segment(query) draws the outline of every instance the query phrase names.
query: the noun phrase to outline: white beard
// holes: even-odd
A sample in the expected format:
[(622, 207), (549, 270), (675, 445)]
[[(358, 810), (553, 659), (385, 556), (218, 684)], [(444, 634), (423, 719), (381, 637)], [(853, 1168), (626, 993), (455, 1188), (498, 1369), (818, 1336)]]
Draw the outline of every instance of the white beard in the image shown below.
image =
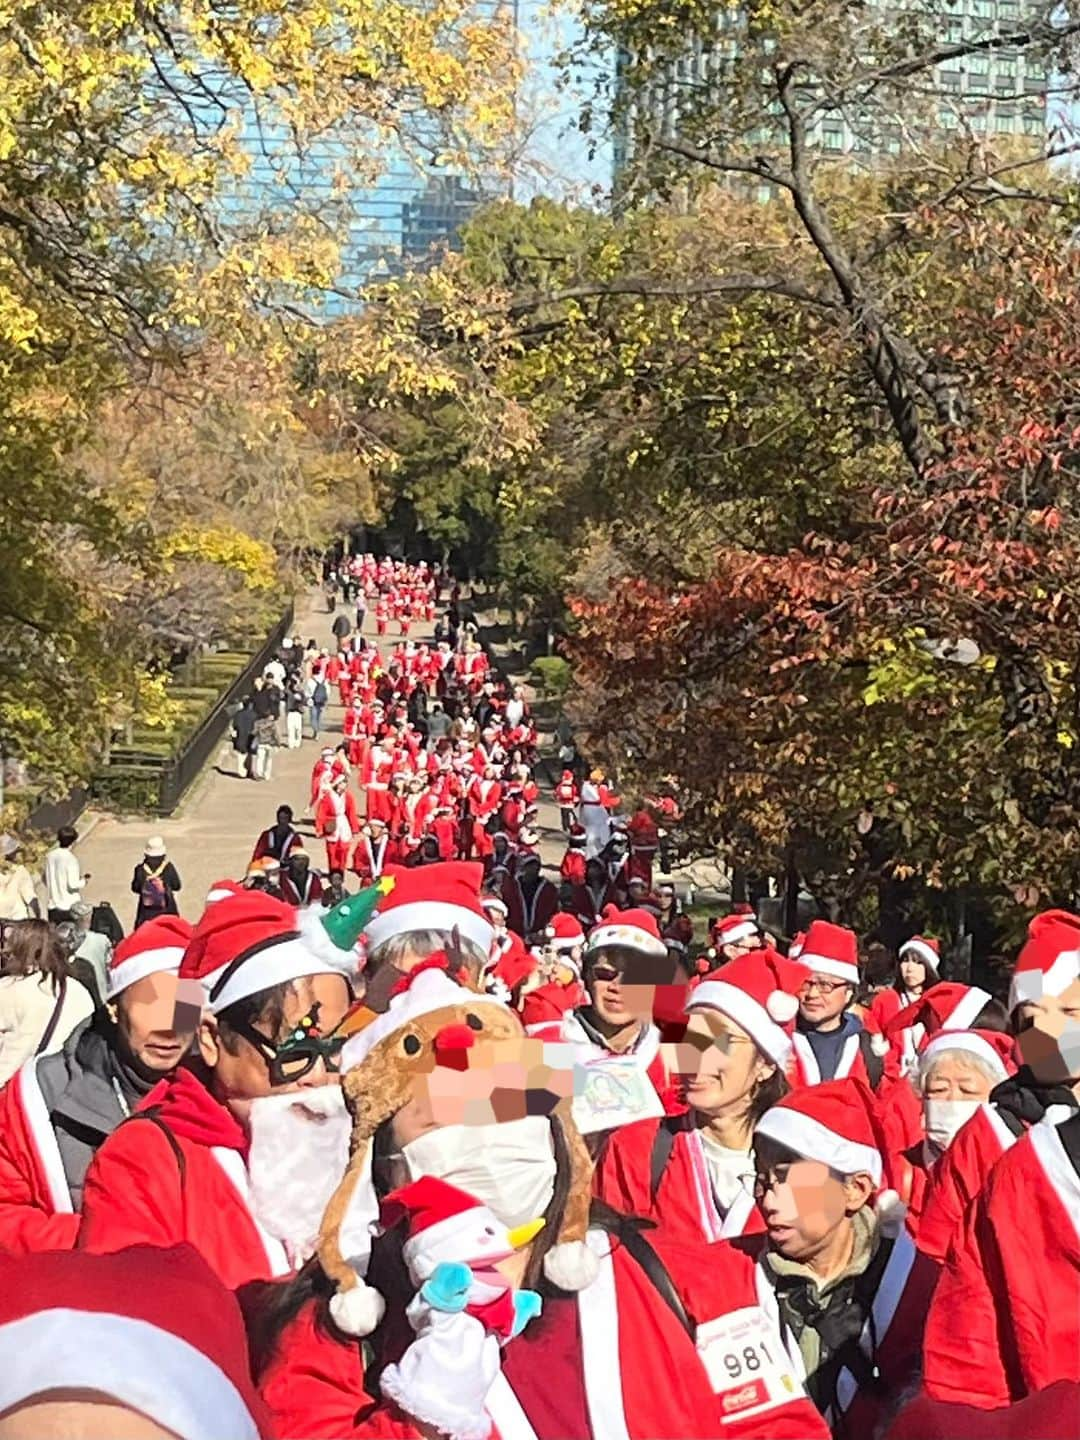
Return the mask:
[(299, 1268), (315, 1251), (324, 1210), (345, 1172), (348, 1160), (351, 1123), (338, 1083), (282, 1095), (265, 1096), (253, 1102), (250, 1115), (251, 1140), (248, 1167), (252, 1206), (259, 1223), (283, 1244), (292, 1267)]

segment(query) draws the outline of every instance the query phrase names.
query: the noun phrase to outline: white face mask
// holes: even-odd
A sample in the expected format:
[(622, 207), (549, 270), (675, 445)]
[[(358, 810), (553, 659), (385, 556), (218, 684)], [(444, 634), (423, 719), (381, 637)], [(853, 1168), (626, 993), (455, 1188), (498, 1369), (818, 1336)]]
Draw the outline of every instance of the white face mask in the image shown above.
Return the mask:
[(545, 1214), (553, 1194), (557, 1167), (551, 1145), (550, 1123), (545, 1116), (530, 1116), (514, 1121), (484, 1125), (451, 1125), (427, 1132), (401, 1148), (412, 1181), (427, 1175), (442, 1179), (489, 1206), (502, 1223), (511, 1229)]
[(973, 1100), (940, 1100), (927, 1097), (923, 1102), (924, 1124), (927, 1138), (940, 1150), (945, 1151), (962, 1127), (980, 1107), (981, 1102)]

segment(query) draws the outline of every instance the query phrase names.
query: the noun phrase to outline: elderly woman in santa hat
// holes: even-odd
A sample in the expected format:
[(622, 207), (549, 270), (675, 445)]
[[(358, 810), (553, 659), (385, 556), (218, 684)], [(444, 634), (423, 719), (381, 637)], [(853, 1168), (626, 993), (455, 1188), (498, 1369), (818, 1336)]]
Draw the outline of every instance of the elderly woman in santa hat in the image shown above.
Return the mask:
[[(823, 1440), (827, 1432), (783, 1355), (779, 1332), (749, 1294), (737, 1317), (729, 1317), (732, 1278), (744, 1258), (649, 1237), (604, 1206), (588, 1213), (589, 1160), (567, 1105), (569, 1075), (524, 1034), (516, 1017), (498, 999), (459, 988), (434, 958), (412, 972), (386, 1012), (354, 1036), (343, 1051), (344, 1093), (355, 1117), (349, 1174), (326, 1213), (318, 1259), (292, 1282), (248, 1295), (257, 1379), (281, 1433), (303, 1440), (317, 1437), (446, 1435), (451, 1440), (564, 1440), (568, 1437), (759, 1437), (763, 1440)], [(443, 1251), (448, 1268), (418, 1288), (399, 1228), (373, 1228), (389, 1197), (425, 1177), (441, 1180), (491, 1210), (493, 1244), (513, 1231), (516, 1250), (499, 1247), (487, 1277), (493, 1289), (532, 1295), (532, 1318), (497, 1347), (452, 1344), (467, 1297), (453, 1298), (455, 1274), (463, 1272), (472, 1292), (478, 1256)], [(736, 1356), (752, 1345), (755, 1383), (731, 1376)]]
[(597, 1194), (617, 1208), (652, 1219), (668, 1232), (713, 1241), (761, 1231), (765, 1227), (753, 1200), (752, 1134), (755, 1123), (789, 1091), (787, 1073), (792, 1064), (792, 1032), (799, 990), (809, 971), (767, 948), (734, 960), (692, 990), (686, 1006), (686, 1031), (681, 1044), (661, 1047), (688, 1108), (683, 1113), (635, 1122), (613, 1132), (598, 1162), (594, 1182)]

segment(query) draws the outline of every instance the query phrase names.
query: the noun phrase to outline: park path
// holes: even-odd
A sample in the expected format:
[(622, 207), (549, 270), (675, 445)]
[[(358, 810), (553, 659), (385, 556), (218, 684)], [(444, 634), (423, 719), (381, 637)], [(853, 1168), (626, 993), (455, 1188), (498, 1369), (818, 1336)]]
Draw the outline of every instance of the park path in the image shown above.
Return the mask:
[[(206, 894), (217, 879), (243, 877), (258, 833), (273, 822), (277, 806), (290, 804), (315, 866), (322, 869), (326, 855), (321, 841), (314, 840), (309, 808), (310, 774), (322, 745), (337, 743), (342, 731), (343, 709), (336, 701), (336, 687), (329, 687), (333, 702), (325, 711), (323, 736), (316, 742), (306, 736), (300, 749), (275, 748), (272, 781), (262, 782), (239, 778), (233, 772), (233, 754), (227, 737), (187, 793), (177, 813), (166, 819), (124, 817), (90, 810), (82, 818), (76, 852), (84, 869), (92, 874), (85, 893), (90, 902), (110, 901), (126, 930), (133, 922), (137, 898), (130, 891), (131, 875), (149, 837), (161, 835), (183, 882), (178, 901), (182, 914), (193, 922), (201, 915)], [(321, 591), (312, 591), (297, 602), (294, 632), (333, 649), (329, 615)], [(563, 853), (557, 809), (546, 792), (541, 798), (542, 852), (546, 866), (557, 868)], [(430, 642), (432, 628), (425, 623), (413, 625), (414, 639)], [(369, 615), (363, 633), (374, 640), (374, 624)], [(390, 637), (380, 648), (391, 649), (397, 637)]]

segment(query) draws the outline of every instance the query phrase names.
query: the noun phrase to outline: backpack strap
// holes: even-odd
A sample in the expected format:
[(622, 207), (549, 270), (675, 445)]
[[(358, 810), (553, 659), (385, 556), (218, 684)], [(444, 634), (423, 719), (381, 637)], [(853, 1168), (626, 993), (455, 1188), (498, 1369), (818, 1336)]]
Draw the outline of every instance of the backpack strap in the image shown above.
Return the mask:
[(57, 1027), (66, 996), (67, 982), (67, 976), (61, 974), (52, 1012), (48, 1023), (34, 1052), (35, 1056), (43, 1054), (47, 1049)]
[(166, 1140), (176, 1161), (182, 1192), (186, 1184), (186, 1159), (175, 1135), (167, 1124), (161, 1119), (156, 1107), (149, 1110), (139, 1111), (124, 1120), (122, 1124), (131, 1124), (140, 1121), (147, 1121), (153, 1124)]
[(677, 1123), (682, 1117), (664, 1115), (657, 1129), (653, 1142), (650, 1157), (650, 1199), (655, 1204), (661, 1182), (672, 1153), (676, 1133), (684, 1127)]
[(875, 1053), (872, 1043), (872, 1036), (867, 1030), (862, 1029), (859, 1034), (859, 1046), (867, 1073), (868, 1081), (872, 1090), (876, 1091), (883, 1077), (884, 1071), (884, 1057)]
[(617, 1237), (627, 1252), (644, 1273), (659, 1296), (692, 1340), (696, 1342), (696, 1326), (689, 1317), (668, 1270), (660, 1256), (647, 1239), (637, 1224), (623, 1219)]

